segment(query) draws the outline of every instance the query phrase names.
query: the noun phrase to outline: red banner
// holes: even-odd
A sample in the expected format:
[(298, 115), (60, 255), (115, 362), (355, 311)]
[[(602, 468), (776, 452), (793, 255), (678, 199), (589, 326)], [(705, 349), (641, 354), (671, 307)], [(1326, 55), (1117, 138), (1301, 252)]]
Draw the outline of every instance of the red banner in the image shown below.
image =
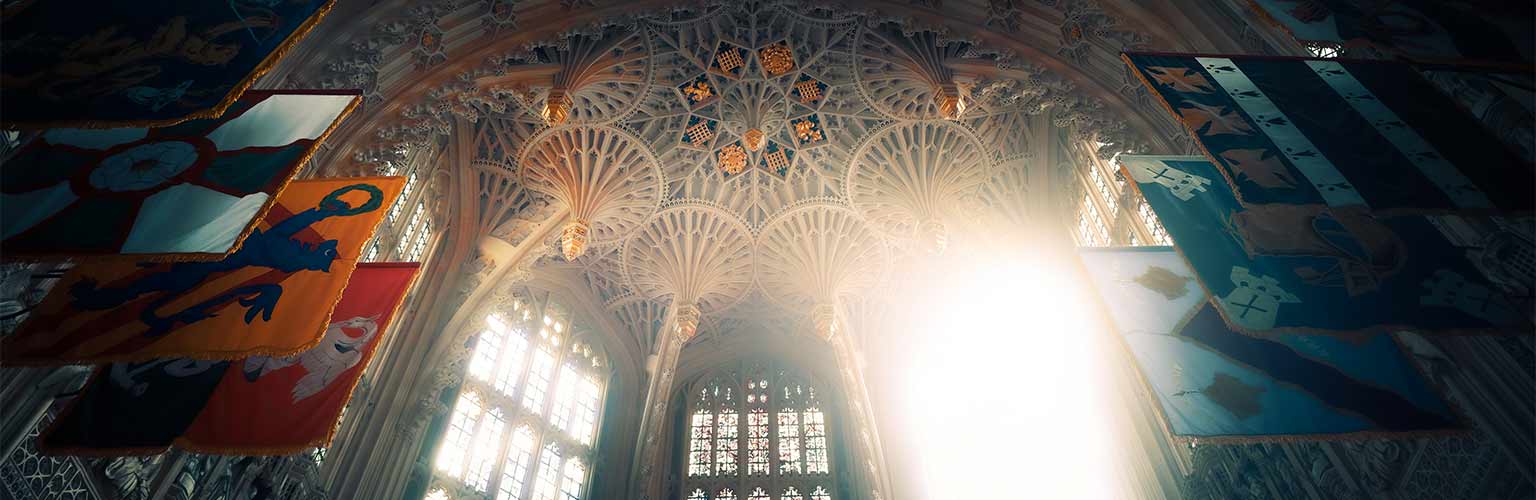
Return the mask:
[(335, 310), (321, 343), (307, 351), (288, 357), (253, 357), (233, 362), (195, 422), (177, 441), (178, 447), (197, 452), (221, 454), (285, 454), (329, 445), (342, 412), (418, 271), (418, 263), (360, 263)]

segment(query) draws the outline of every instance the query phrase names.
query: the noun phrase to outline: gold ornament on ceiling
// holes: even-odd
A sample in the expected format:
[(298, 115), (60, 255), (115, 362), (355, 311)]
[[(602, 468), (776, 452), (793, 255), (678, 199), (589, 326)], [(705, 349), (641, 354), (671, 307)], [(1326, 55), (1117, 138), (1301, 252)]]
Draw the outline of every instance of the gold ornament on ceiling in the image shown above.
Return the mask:
[(690, 304), (686, 304), (678, 307), (676, 315), (676, 330), (681, 342), (685, 343), (691, 340), (697, 334), (697, 328), (701, 315), (701, 311), (696, 305)]
[(795, 133), (802, 143), (812, 143), (822, 141), (824, 138), (817, 126), (816, 123), (808, 119), (803, 119), (794, 122)]
[(720, 72), (729, 76), (735, 77), (739, 75), (740, 68), (745, 64), (742, 55), (743, 50), (731, 45), (723, 42), (719, 45), (715, 59), (715, 69)]
[(823, 98), (822, 83), (808, 76), (802, 75), (801, 79), (795, 83), (795, 89), (802, 104), (811, 104)]
[(763, 156), (763, 162), (768, 171), (777, 173), (781, 176), (788, 172), (791, 161), (786, 152), (783, 148), (775, 148)]
[(743, 137), (746, 148), (754, 152), (761, 150), (765, 141), (765, 136), (763, 132), (756, 128), (745, 131)]
[(714, 135), (713, 131), (707, 121), (699, 120), (686, 130), (686, 134), (689, 142), (696, 147), (704, 147), (708, 145), (709, 141), (713, 139)]
[(561, 124), (565, 122), (569, 116), (573, 101), (564, 89), (556, 88), (550, 90), (545, 102), (545, 106), (541, 112), (541, 116), (547, 124), (552, 126)]
[(781, 42), (761, 48), (758, 53), (760, 64), (768, 77), (775, 77), (783, 75), (795, 69), (795, 63), (792, 50)]
[(945, 119), (952, 120), (957, 120), (966, 111), (966, 105), (958, 85), (952, 82), (938, 85), (934, 95), (934, 100), (938, 107), (939, 114)]
[(735, 175), (740, 173), (744, 170), (747, 163), (747, 156), (746, 152), (740, 145), (734, 144), (730, 144), (721, 149), (718, 154), (719, 164), (720, 169), (727, 174), (731, 175)]
[(689, 98), (691, 102), (702, 102), (707, 100), (714, 96), (712, 86), (706, 81), (696, 81), (683, 87), (683, 91)]
[(584, 254), (587, 245), (590, 227), (589, 223), (582, 219), (574, 219), (566, 224), (561, 233), (560, 238), (562, 253), (567, 261), (572, 261)]

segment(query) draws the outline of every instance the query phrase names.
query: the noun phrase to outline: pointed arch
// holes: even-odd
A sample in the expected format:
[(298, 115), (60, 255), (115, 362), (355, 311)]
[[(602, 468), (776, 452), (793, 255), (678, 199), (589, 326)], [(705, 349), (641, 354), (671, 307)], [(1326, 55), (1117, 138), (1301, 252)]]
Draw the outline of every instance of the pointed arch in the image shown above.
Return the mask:
[(447, 431), (436, 460), (437, 483), (452, 484), (502, 500), (581, 500), (589, 490), (592, 469), (583, 459), (593, 453), (606, 389), (611, 377), (607, 355), (592, 338), (594, 334), (565, 306), (551, 299), (551, 293), (520, 287), (487, 308), (474, 336), (460, 394), (454, 405)]
[(828, 417), (822, 410), (820, 380), (799, 366), (770, 359), (749, 358), (732, 362), (702, 374), (682, 389), (687, 398), (681, 435), (686, 436), (687, 458), (682, 491), (714, 492), (712, 500), (746, 495), (741, 500), (771, 500), (770, 491), (784, 492), (784, 497), (799, 500), (799, 491), (832, 491), (836, 482), (829, 447)]

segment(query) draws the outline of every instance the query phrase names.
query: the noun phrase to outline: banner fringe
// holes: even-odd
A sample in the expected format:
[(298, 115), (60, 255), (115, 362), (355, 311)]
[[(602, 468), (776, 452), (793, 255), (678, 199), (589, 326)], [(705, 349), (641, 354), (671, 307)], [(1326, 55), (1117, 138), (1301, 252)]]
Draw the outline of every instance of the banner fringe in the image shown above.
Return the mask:
[[(204, 454), (242, 456), (278, 456), (296, 453), (314, 448), (328, 447), (333, 440), (341, 424), (341, 415), (347, 403), (343, 403), (329, 419), (333, 423), (326, 435), (299, 444), (276, 446), (232, 446), (210, 445), (190, 440), (183, 436), (178, 437), (173, 441), (176, 448)], [(364, 374), (377, 356), (385, 340), (396, 325), (409, 293), (423, 274), (419, 263), (388, 262), (390, 263), (367, 263), (359, 266), (398, 268), (415, 267), (411, 279), (402, 290), (391, 311), (389, 323), (380, 334), (367, 358), (363, 360), (355, 377), (349, 387), (344, 402), (350, 402)]]
[[(27, 262), (52, 262), (66, 259), (96, 263), (142, 262), (163, 263), (194, 262), (214, 262), (227, 258), (242, 248), (245, 241), (259, 226), (271, 209), (275, 207), (280, 196), (296, 178), (305, 165), (317, 153), (324, 142), (361, 103), (361, 97), (356, 95), (325, 131), (316, 138), (305, 152), (293, 162), (294, 166), (284, 181), (274, 190), (269, 198), (254, 216), (229, 249), (219, 254), (208, 252), (182, 252), (131, 254), (92, 254), (7, 252), (5, 257), (8, 261)], [(314, 95), (306, 91), (296, 94), (287, 94), (278, 90), (272, 95)], [(348, 95), (345, 93), (338, 93), (334, 95)]]
[[(1264, 339), (1271, 339), (1275, 336), (1292, 334), (1329, 336), (1350, 341), (1358, 341), (1363, 337), (1379, 334), (1391, 334), (1401, 331), (1408, 331), (1433, 336), (1489, 336), (1526, 335), (1530, 333), (1529, 328), (1515, 325), (1480, 328), (1450, 328), (1429, 330), (1409, 325), (1387, 324), (1376, 324), (1350, 330), (1303, 327), (1276, 327), (1265, 330), (1252, 330), (1235, 323), (1227, 314), (1223, 307), (1216, 303), (1217, 297), (1196, 271), (1194, 281), (1200, 286), (1209, 301), (1227, 326), (1234, 331), (1247, 336)], [(1121, 165), (1122, 174), (1133, 181), (1127, 183), (1137, 195), (1146, 198), (1139, 183), (1135, 182), (1129, 169), (1122, 160)], [(1171, 246), (1182, 260), (1193, 270), (1195, 265), (1178, 244)]]
[[(376, 224), (350, 253), (355, 257), (334, 261), (348, 265), (346, 277), (321, 322), (322, 327), (312, 340), (296, 348), (269, 346), (260, 346), (244, 350), (206, 350), (171, 353), (128, 353), (93, 356), (51, 357), (43, 358), (18, 358), (11, 355), (13, 350), (0, 350), (0, 363), (9, 366), (26, 366), (30, 367), (76, 365), (90, 365), (119, 362), (139, 362), (167, 358), (185, 358), (222, 361), (231, 361), (253, 356), (285, 357), (302, 352), (318, 344), (323, 339), (324, 327), (330, 323), (331, 316), (355, 270), (363, 247), (378, 229)], [(392, 181), (403, 182), (404, 176), (373, 176), (329, 179), (310, 179), (310, 181), (335, 181), (344, 179), (348, 181)], [(393, 195), (397, 198), (400, 194), (397, 189)], [(78, 272), (79, 267), (72, 269), (70, 273)], [(381, 210), (389, 205), (383, 204)], [(29, 316), (28, 321), (34, 320)]]
[[(1198, 132), (1181, 119), (1182, 115), (1168, 101), (1131, 58), (1137, 56), (1192, 58), (1199, 57), (1210, 57), (1282, 60), (1323, 60), (1347, 64), (1362, 63), (1410, 65), (1401, 61), (1379, 60), (1331, 59), (1309, 57), (1283, 56), (1259, 56), (1239, 54), (1219, 54), (1123, 51), (1120, 58), (1149, 91), (1155, 99), (1188, 134), (1201, 154), (1213, 164), (1232, 190), (1235, 199), (1243, 206), (1257, 205), (1244, 199), (1238, 184), (1221, 161), (1209, 150)], [(1536, 214), (1536, 205), (1524, 210), (1501, 209), (1497, 207), (1477, 208), (1446, 207), (1442, 208), (1409, 208), (1371, 209), (1372, 214), (1385, 217), (1402, 216), (1454, 215), (1463, 216), (1525, 217)], [(1257, 126), (1248, 119), (1246, 111), (1234, 107), (1232, 111), (1241, 115), (1246, 123), (1258, 130)], [(1449, 99), (1476, 121), (1482, 122), (1453, 99)], [(1513, 147), (1501, 140), (1493, 139), (1513, 154)], [(1204, 72), (1203, 68), (1194, 69)]]
[[(1378, 430), (1341, 433), (1321, 433), (1307, 434), (1198, 436), (1178, 434), (1173, 430), (1172, 423), (1163, 404), (1163, 395), (1156, 391), (1119, 327), (1114, 322), (1104, 295), (1091, 289), (1098, 314), (1111, 330), (1115, 343), (1129, 362), (1141, 387), (1150, 398), (1155, 416), (1163, 432), (1181, 442), (1202, 444), (1233, 444), (1361, 441), (1371, 439), (1407, 439), (1429, 437), (1459, 436), (1474, 432), (1465, 410), (1453, 400), (1444, 396), (1444, 389), (1435, 384), (1422, 367), (1406, 350), (1395, 333), (1387, 334), (1400, 354), (1414, 370), (1420, 380), (1448, 409), (1460, 428), (1407, 431), (1394, 431)], [(1153, 247), (1107, 247), (1079, 248), (1079, 254), (1084, 250), (1106, 253), (1131, 249), (1138, 251), (1153, 251), (1177, 248), (1173, 246)], [(1188, 322), (1204, 307), (1220, 308), (1209, 302), (1211, 295), (1206, 291), (1208, 303), (1196, 307), (1182, 319), (1172, 333), (1178, 335), (1188, 326)], [(1089, 277), (1084, 260), (1077, 258), (1078, 273)], [(1233, 360), (1243, 365), (1248, 364)]]
[(193, 112), (178, 118), (172, 118), (152, 120), (60, 120), (37, 122), (0, 122), (0, 129), (8, 130), (63, 128), (100, 129), (123, 128), (145, 128), (170, 126), (196, 119), (216, 118), (243, 95), (256, 81), (272, 69), (329, 14), (337, 0), (329, 0), (297, 28), (264, 59), (243, 79), (235, 84), (220, 102), (211, 108)]
[[(339, 429), (341, 413), (345, 410), (345, 402), (329, 419), (334, 423), (326, 435), (299, 444), (276, 446), (226, 446), (206, 445), (178, 436), (162, 447), (95, 448), (83, 446), (46, 446), (46, 439), (74, 412), (82, 397), (76, 397), (37, 439), (36, 448), (42, 455), (57, 456), (111, 457), (130, 456), (147, 456), (165, 453), (173, 447), (191, 452), (218, 455), (245, 456), (276, 456), (293, 454), (315, 448), (329, 446)], [(389, 323), (375, 341), (369, 356), (361, 363), (343, 401), (350, 401), (368, 368), (376, 357), (390, 331), (394, 327), (408, 295), (422, 275), (420, 263), (388, 262), (384, 263), (367, 263), (360, 266), (388, 268), (414, 268), (411, 278), (400, 292), (391, 310)], [(83, 387), (91, 387), (108, 367), (98, 365)]]

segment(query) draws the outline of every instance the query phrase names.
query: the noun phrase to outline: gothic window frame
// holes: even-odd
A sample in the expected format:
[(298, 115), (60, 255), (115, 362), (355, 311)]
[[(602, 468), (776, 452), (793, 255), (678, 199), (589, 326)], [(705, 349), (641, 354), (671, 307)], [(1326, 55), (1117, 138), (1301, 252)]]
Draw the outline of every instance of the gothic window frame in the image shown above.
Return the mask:
[[(796, 365), (755, 358), (733, 362), (710, 371), (684, 386), (680, 438), (681, 453), (679, 498), (693, 499), (701, 493), (706, 500), (755, 500), (759, 489), (772, 500), (812, 500), (814, 491), (833, 499), (842, 471), (833, 449), (842, 445), (835, 420), (838, 418), (831, 383)], [(722, 444), (721, 415), (733, 415), (734, 434)], [(707, 451), (709, 473), (705, 474), (696, 461), (700, 452)], [(706, 433), (710, 442), (707, 450), (695, 446)], [(820, 449), (821, 461), (812, 461), (811, 448)], [(697, 432), (696, 422), (710, 424), (706, 432)], [(767, 424), (758, 424), (753, 415), (763, 415)], [(809, 422), (814, 414), (820, 418), (819, 426)], [(759, 460), (758, 450), (765, 452), (766, 462)], [(755, 425), (763, 425), (764, 429), (754, 430)], [(790, 423), (794, 432), (785, 431)]]
[(430, 256), (432, 244), (438, 232), (431, 222), (431, 209), (425, 194), (425, 185), (435, 170), (436, 151), (432, 148), (421, 147), (412, 149), (401, 162), (389, 161), (379, 170), (380, 175), (407, 177), (399, 197), (386, 210), (385, 220), (381, 221), (373, 237), (364, 247), (361, 262), (400, 261), (423, 262)]
[[(450, 409), (444, 437), (430, 454), (432, 479), (427, 496), (442, 494), (443, 498), (572, 500), (590, 497), (607, 396), (615, 377), (607, 356), (596, 343), (597, 335), (567, 307), (552, 298), (550, 293), (523, 292), (503, 307), (487, 311), (475, 325), (476, 333), (457, 398)], [(479, 400), (481, 421), (493, 411), (501, 412), (501, 422), (488, 468), (474, 477), (466, 473), (477, 455), (490, 449), (476, 447), (473, 442), (461, 447), (455, 444), (455, 433), (460, 431), (460, 402), (469, 396)], [(535, 406), (527, 405), (534, 380), (543, 380)], [(547, 356), (548, 378), (539, 375), (536, 357)], [(489, 434), (477, 426), (469, 431), (471, 441)], [(464, 465), (456, 469), (447, 466), (450, 456)]]
[(1142, 196), (1128, 186), (1118, 160), (1120, 152), (1105, 160), (1095, 153), (1107, 144), (1088, 141), (1082, 144), (1080, 156), (1086, 159), (1084, 168), (1079, 170), (1078, 179), (1082, 188), (1082, 198), (1074, 201), (1077, 210), (1072, 228), (1073, 236), (1079, 246), (1105, 246), (1121, 244), (1134, 246), (1149, 245), (1172, 245), (1171, 240), (1160, 221)]

